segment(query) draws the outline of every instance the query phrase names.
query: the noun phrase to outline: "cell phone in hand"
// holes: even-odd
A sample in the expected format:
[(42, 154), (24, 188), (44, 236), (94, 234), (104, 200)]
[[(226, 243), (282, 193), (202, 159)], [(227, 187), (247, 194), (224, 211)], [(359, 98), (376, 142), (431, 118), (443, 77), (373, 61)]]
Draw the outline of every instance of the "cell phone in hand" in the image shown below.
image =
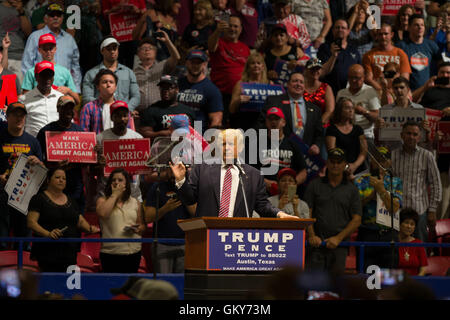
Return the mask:
[(434, 82), (436, 86), (437, 85), (449, 85), (450, 83), (450, 78), (448, 77), (439, 77), (437, 78), (436, 78)]
[(339, 47), (340, 52), (342, 49), (342, 39), (340, 38), (338, 38), (334, 40), (334, 44)]
[(384, 71), (383, 74), (385, 79), (391, 79), (395, 76), (396, 72), (397, 71), (391, 70), (387, 71)]
[(297, 186), (295, 185), (289, 185), (288, 188), (288, 195), (289, 201), (292, 201), (295, 195), (297, 190)]
[(155, 38), (164, 38), (164, 34), (161, 32), (155, 32), (154, 35)]
[(63, 233), (68, 229), (68, 226), (63, 227), (65, 228), (60, 229), (60, 232)]

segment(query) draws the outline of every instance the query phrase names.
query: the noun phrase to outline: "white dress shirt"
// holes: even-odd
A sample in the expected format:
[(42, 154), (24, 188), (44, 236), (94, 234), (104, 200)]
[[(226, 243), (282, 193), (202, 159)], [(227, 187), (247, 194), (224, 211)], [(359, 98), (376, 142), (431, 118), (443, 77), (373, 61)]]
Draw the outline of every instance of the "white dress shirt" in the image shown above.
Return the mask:
[(59, 120), (59, 115), (57, 111), (57, 100), (64, 94), (52, 88), (49, 95), (45, 96), (35, 87), (34, 89), (21, 96), (21, 101), (25, 106), (27, 111), (27, 115), (25, 127), (25, 131), (35, 137), (36, 137), (40, 129), (51, 122)]

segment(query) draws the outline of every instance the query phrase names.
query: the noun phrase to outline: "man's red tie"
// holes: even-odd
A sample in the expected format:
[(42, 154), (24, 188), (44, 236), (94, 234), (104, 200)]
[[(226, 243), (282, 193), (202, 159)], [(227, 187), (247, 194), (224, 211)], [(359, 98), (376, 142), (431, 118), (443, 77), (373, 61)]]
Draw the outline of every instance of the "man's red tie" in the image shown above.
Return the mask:
[(232, 181), (232, 174), (231, 170), (232, 166), (230, 164), (227, 169), (225, 175), (223, 184), (222, 189), (220, 204), (219, 213), (219, 217), (228, 217), (230, 202), (231, 193)]

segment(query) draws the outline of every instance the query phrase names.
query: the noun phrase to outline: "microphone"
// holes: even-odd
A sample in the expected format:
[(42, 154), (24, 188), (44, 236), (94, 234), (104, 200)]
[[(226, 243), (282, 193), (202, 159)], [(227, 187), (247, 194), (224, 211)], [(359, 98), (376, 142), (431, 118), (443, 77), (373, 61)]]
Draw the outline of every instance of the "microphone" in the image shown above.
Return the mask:
[(238, 169), (241, 175), (245, 176), (245, 178), (247, 178), (247, 174), (245, 172), (240, 163), (238, 163), (235, 159), (234, 164)]

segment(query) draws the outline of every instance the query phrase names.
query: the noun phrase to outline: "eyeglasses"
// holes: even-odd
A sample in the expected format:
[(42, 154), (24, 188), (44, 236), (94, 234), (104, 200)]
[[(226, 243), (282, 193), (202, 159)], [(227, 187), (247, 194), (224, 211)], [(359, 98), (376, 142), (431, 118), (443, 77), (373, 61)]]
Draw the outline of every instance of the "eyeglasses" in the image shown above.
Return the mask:
[(141, 47), (140, 50), (144, 51), (148, 51), (155, 50), (155, 48), (151, 46), (152, 47)]

